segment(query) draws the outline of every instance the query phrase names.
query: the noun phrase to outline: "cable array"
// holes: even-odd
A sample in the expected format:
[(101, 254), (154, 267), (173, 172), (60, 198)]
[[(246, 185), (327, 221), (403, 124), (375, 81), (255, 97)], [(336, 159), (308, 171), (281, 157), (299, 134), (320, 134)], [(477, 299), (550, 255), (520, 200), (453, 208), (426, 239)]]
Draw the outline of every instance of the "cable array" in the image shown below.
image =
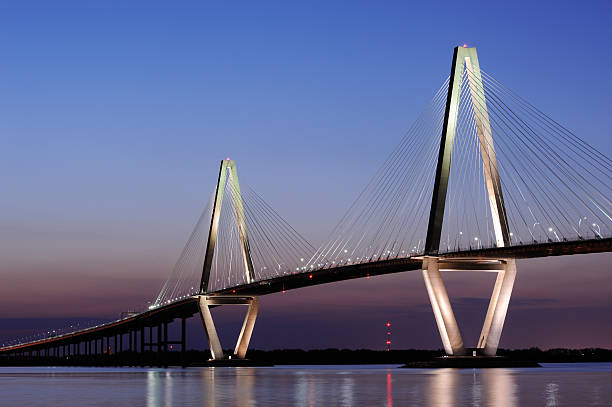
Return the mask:
[[(243, 183), (241, 191), (248, 241), (248, 250), (251, 256), (255, 281), (259, 281), (294, 273), (298, 272), (301, 265), (305, 263), (315, 252), (315, 248), (292, 227), (276, 212), (251, 188)], [(208, 290), (214, 291), (242, 285), (247, 283), (247, 273), (242, 250), (241, 235), (238, 225), (236, 205), (240, 197), (228, 179), (223, 200), (216, 247), (212, 265)]]
[[(489, 196), (499, 196), (505, 204), (498, 216), (507, 218), (509, 245), (516, 245), (604, 238), (612, 236), (612, 161), (607, 157), (504, 86), (483, 70), (479, 76), (470, 65), (466, 65), (462, 75), (455, 135), (439, 252), (453, 252), (494, 247), (498, 245), (495, 233), (492, 209), (497, 210)], [(447, 78), (428, 106), (333, 230), (329, 238), (301, 270), (306, 271), (423, 254), (449, 83)], [(500, 181), (487, 183), (487, 173), (493, 173), (496, 166)]]
[(152, 307), (156, 307), (196, 294), (199, 290), (200, 278), (201, 278), (206, 246), (208, 239), (210, 223), (212, 216), (214, 201), (214, 194), (212, 194), (191, 233), (170, 275), (164, 283)]
[[(515, 245), (603, 238), (612, 236), (611, 200), (612, 161), (511, 91), (484, 71), (477, 74), (469, 64), (462, 72), (455, 134), (439, 252), (451, 252), (496, 247), (500, 240), (495, 233), (492, 195), (504, 201), (499, 217), (507, 219), (509, 244)], [(208, 290), (213, 291), (244, 285), (249, 281), (244, 253), (250, 253), (255, 281), (301, 272), (423, 254), (449, 86), (448, 77), (427, 106), (333, 230), (328, 240), (316, 250), (248, 186), (237, 192), (227, 178)], [(197, 293), (213, 206), (211, 199), (190, 237), (172, 273), (155, 302), (156, 306)], [(239, 227), (240, 207), (244, 208), (245, 230)], [(487, 182), (487, 174), (499, 173), (499, 182)]]
[[(440, 250), (447, 252), (496, 246), (488, 194), (483, 169), (483, 154), (498, 165), (501, 191), (495, 190), (503, 196), (506, 217), (508, 221), (510, 244), (514, 245), (602, 238), (612, 236), (612, 207), (610, 199), (612, 195), (612, 161), (585, 142), (508, 89), (486, 72), (481, 71), (481, 81), (475, 72), (466, 66), (463, 77), (457, 128)], [(478, 135), (487, 129), (477, 128), (488, 119), (493, 145), (481, 145), (485, 139)]]
[[(207, 292), (210, 292), (246, 284), (248, 280), (242, 241), (245, 241), (246, 253), (250, 254), (255, 282), (300, 271), (299, 267), (313, 255), (315, 249), (276, 212), (249, 185), (243, 184), (240, 192), (235, 189), (229, 177), (226, 177), (212, 264)], [(180, 255), (170, 275), (163, 285), (152, 307), (158, 307), (199, 293), (200, 285), (214, 205), (214, 193), (203, 211)], [(242, 232), (238, 226), (240, 202), (243, 208), (246, 233)]]
[(422, 253), (425, 241), (432, 192), (449, 82), (447, 78), (426, 107), (397, 146), (354, 202), (332, 232), (327, 242), (319, 248), (303, 270), (334, 267), (347, 264), (370, 262)]

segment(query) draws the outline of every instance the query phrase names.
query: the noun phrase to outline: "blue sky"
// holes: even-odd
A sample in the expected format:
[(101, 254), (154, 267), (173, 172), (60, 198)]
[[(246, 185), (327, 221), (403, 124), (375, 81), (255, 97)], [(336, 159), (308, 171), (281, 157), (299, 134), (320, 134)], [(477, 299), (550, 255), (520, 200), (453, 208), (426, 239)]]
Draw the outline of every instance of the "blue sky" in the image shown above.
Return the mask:
[[(482, 68), (610, 157), (612, 82), (609, 73), (612, 62), (612, 3), (608, 1), (574, 2), (310, 2), (0, 1), (0, 248), (3, 289), (23, 299), (7, 298), (0, 300), (1, 317), (38, 315), (41, 304), (52, 303), (44, 312), (57, 318), (71, 310), (68, 299), (86, 297), (82, 292), (96, 286), (97, 294), (78, 311), (79, 315), (114, 315), (118, 310), (151, 298), (172, 266), (215, 183), (219, 160), (228, 156), (237, 161), (241, 179), (261, 194), (276, 210), (315, 244), (321, 242), (449, 73), (453, 47), (465, 43), (477, 47)], [(596, 301), (578, 293), (575, 306), (610, 306)], [(567, 272), (581, 262), (567, 259)], [(609, 255), (599, 265), (609, 268)], [(393, 281), (381, 280), (381, 290)]]

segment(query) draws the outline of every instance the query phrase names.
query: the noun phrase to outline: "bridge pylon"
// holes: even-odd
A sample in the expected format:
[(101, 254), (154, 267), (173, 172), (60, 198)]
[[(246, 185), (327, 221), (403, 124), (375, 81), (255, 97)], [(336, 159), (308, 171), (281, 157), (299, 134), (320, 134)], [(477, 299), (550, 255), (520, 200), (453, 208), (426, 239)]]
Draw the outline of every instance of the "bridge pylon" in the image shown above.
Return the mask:
[(235, 161), (229, 159), (221, 160), (221, 162), (213, 209), (200, 286), (199, 301), (199, 309), (213, 360), (219, 360), (225, 357), (211, 313), (210, 308), (222, 305), (247, 305), (248, 309), (233, 354), (235, 358), (244, 359), (247, 351), (259, 308), (259, 301), (257, 296), (234, 296), (230, 295), (216, 296), (207, 295), (212, 265), (215, 252), (219, 223), (226, 183), (229, 179), (234, 207), (245, 275), (247, 284), (254, 281), (254, 270), (251, 255), (244, 209), (239, 183)]
[(454, 51), (438, 158), (422, 270), (425, 283), (445, 351), (449, 355), (464, 355), (468, 353), (464, 345), (440, 271), (460, 270), (465, 271), (494, 271), (498, 273), (476, 351), (481, 354), (492, 356), (496, 354), (507, 311), (516, 274), (515, 259), (453, 259), (439, 256), (439, 252), (453, 148), (456, 133), (461, 91), (465, 69), (470, 92), (482, 162), (482, 166), (497, 247), (506, 247), (511, 242), (498, 167), (477, 53), (475, 48), (462, 47), (458, 46)]

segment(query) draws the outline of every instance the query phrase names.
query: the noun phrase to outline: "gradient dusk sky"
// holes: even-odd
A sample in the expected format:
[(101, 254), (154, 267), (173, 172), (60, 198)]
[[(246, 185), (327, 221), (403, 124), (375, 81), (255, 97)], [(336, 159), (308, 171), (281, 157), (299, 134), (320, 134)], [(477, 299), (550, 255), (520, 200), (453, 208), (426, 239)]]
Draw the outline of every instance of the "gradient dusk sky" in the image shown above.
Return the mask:
[[(220, 160), (228, 156), (237, 161), (241, 182), (246, 182), (315, 246), (323, 240), (449, 74), (453, 47), (465, 43), (477, 47), (482, 68), (606, 155), (612, 156), (612, 43), (612, 1), (417, 2), (313, 1), (296, 2), (110, 1), (0, 1), (0, 338), (28, 332), (28, 324), (45, 327), (69, 318), (113, 318), (126, 309), (146, 307), (167, 277), (215, 184)], [(383, 347), (385, 320), (393, 321), (394, 348), (437, 348), (441, 346), (421, 275), (411, 272), (310, 288), (264, 297), (251, 346), (257, 348)], [(501, 347), (612, 347), (612, 254), (598, 254), (518, 262), (518, 274)], [(448, 288), (468, 345), (476, 338), (493, 282), (491, 276), (461, 274), (448, 277)], [(233, 311), (220, 311), (220, 327), (239, 324)]]

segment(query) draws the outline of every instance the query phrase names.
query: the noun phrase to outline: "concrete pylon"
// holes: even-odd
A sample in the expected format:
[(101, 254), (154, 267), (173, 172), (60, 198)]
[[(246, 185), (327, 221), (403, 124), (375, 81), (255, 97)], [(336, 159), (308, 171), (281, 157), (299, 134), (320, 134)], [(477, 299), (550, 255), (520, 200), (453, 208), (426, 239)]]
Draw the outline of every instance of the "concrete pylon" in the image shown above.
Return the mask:
[[(454, 143), (459, 107), (463, 75), (466, 71), (480, 148), (484, 175), (495, 237), (497, 247), (505, 247), (511, 242), (498, 167), (477, 53), (475, 48), (455, 47), (454, 52), (436, 172), (422, 268), (426, 287), (445, 350), (448, 355), (465, 354), (463, 343), (440, 271), (439, 250)], [(516, 268), (514, 259), (503, 259), (498, 261), (503, 267), (495, 267), (498, 274), (478, 345), (481, 353), (488, 355), (495, 355), (500, 338), (516, 274)], [(472, 263), (463, 261), (458, 267), (463, 271), (473, 266), (480, 271), (482, 265), (476, 258)]]
[(215, 249), (226, 181), (229, 174), (235, 211), (235, 218), (237, 223), (246, 279), (247, 284), (254, 282), (254, 269), (251, 256), (243, 203), (237, 172), (236, 163), (228, 158), (221, 161), (219, 174), (210, 226), (208, 239), (200, 285), (200, 295), (207, 292)]
[(453, 60), (449, 82), (449, 87), (435, 177), (425, 248), (425, 255), (437, 255), (439, 250), (446, 200), (457, 122), (464, 69), (468, 72), (467, 76), (470, 88), (470, 92), (481, 152), (482, 161), (497, 246), (501, 248), (510, 244), (510, 238), (500, 179), (489, 119), (476, 48), (456, 47), (454, 51)]
[(213, 360), (219, 360), (225, 357), (210, 310), (210, 306), (231, 305), (249, 305), (234, 352), (233, 356), (240, 359), (245, 358), (248, 347), (252, 334), (259, 308), (259, 302), (258, 297), (226, 296), (208, 296), (207, 294), (211, 270), (214, 256), (225, 187), (228, 177), (231, 184), (231, 196), (233, 200), (242, 256), (247, 284), (254, 282), (255, 278), (249, 243), (244, 207), (240, 188), (235, 161), (228, 159), (221, 161), (216, 191), (200, 285), (199, 308)]

